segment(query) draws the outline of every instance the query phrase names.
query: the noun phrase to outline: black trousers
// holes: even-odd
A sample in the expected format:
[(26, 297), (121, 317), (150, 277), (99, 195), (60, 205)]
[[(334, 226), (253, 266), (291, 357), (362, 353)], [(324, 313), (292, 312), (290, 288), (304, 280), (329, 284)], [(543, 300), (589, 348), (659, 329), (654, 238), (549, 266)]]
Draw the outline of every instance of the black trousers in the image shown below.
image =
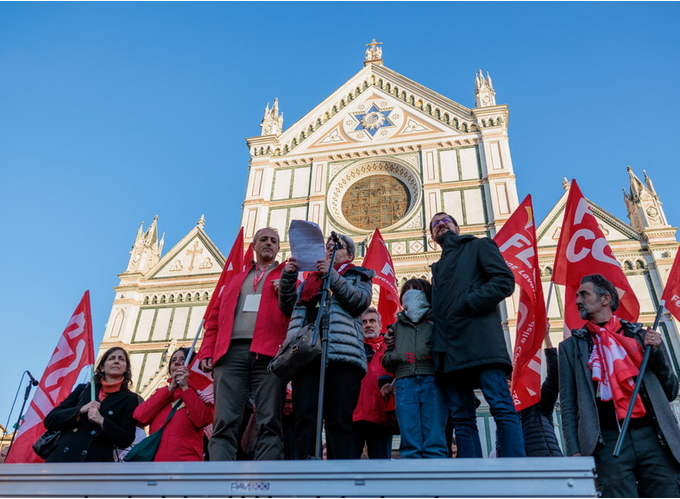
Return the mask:
[(619, 434), (618, 430), (602, 430), (604, 445), (599, 444), (594, 453), (600, 491), (603, 497), (680, 497), (680, 467), (668, 449), (661, 446), (654, 426), (649, 426), (629, 430), (623, 443), (621, 453), (617, 459), (612, 456)]
[(368, 459), (391, 459), (393, 435), (391, 428), (375, 423), (367, 421), (357, 421), (353, 423), (353, 459), (360, 459), (362, 455), (365, 444), (367, 446)]
[[(323, 419), (325, 424), (328, 459), (349, 459), (353, 458), (352, 415), (357, 403), (364, 373), (362, 369), (347, 363), (329, 361), (325, 379)], [(320, 360), (314, 362), (305, 368), (292, 380), (293, 394), (293, 407), (296, 418), (295, 433), (297, 459), (307, 459), (315, 455), (316, 423), (320, 374)]]

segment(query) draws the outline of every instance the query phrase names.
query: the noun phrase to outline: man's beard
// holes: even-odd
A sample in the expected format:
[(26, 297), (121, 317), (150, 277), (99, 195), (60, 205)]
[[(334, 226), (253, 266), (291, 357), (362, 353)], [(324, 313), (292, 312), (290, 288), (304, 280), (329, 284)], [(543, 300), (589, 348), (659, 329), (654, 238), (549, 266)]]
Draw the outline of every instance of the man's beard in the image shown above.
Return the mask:
[(443, 244), (444, 240), (444, 236), (447, 232), (451, 232), (450, 231), (449, 229), (438, 232), (433, 238), (437, 244), (438, 243), (441, 247)]
[(585, 308), (579, 308), (579, 312), (581, 319), (585, 320), (589, 320), (590, 316), (589, 311)]

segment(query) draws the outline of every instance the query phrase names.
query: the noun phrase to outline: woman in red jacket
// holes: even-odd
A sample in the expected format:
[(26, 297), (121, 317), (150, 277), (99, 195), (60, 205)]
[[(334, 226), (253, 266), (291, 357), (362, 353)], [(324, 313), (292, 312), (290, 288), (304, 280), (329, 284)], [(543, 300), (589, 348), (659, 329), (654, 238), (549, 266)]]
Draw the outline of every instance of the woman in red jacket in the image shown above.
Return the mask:
[(198, 393), (189, 383), (189, 370), (184, 364), (190, 348), (180, 348), (171, 355), (169, 367), (170, 378), (167, 387), (160, 388), (146, 401), (137, 407), (134, 413), (134, 417), (141, 425), (150, 425), (150, 434), (158, 431), (166, 421), (173, 406), (181, 399), (182, 403), (165, 428), (154, 461), (204, 461), (204, 428), (212, 423), (214, 414), (214, 403), (204, 401)]

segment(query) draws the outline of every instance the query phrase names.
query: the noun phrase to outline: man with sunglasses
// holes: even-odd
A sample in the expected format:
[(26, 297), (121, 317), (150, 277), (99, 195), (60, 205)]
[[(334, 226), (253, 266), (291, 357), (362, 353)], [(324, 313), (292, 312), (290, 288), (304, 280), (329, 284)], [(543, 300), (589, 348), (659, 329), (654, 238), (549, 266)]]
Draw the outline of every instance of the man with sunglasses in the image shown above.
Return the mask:
[(460, 235), (460, 228), (454, 218), (445, 213), (436, 213), (429, 224), (433, 240), (443, 249), (440, 260), (432, 265), (432, 302), (434, 314), (433, 354), (438, 381), (444, 391), (455, 429), (459, 457), (483, 457), (476, 421), (474, 389), (480, 388), (495, 420), (501, 457), (521, 457), (525, 455), (521, 423), (506, 382), (506, 376), (513, 370), (497, 307), (499, 303), (512, 294), (515, 287), (514, 277), (493, 240), (485, 237), (480, 238), (470, 235)]

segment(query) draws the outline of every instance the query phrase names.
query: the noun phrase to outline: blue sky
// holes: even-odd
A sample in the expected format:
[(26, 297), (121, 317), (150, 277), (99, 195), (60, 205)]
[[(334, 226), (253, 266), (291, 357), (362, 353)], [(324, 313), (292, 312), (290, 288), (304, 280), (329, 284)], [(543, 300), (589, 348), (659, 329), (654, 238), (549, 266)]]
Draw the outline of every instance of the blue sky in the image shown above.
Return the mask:
[(402, 2), (163, 3), (0, 2), (0, 202), (2, 281), (0, 288), (1, 333), (6, 350), (0, 406), (0, 424), (5, 425), (24, 368), (39, 378), (68, 319), (86, 288), (91, 290), (95, 343), (101, 341), (120, 272), (125, 270), (137, 227), (159, 215), (159, 230), (166, 233), (166, 250), (174, 246), (204, 213), (207, 233), (225, 254), (238, 229), (249, 158), (245, 137), (258, 136), (264, 106), (278, 96), (286, 129), (362, 68), (365, 45), (375, 38), (383, 44), (384, 65), (468, 107), (474, 107), (474, 74), (480, 68), (492, 75), (499, 105), (508, 103), (510, 144), (520, 199), (531, 192), (539, 221), (562, 194), (562, 177), (575, 178), (588, 198), (627, 222), (621, 188), (628, 188), (627, 164), (640, 176), (645, 168), (655, 184), (671, 225), (680, 224), (680, 199), (676, 194), (680, 117), (677, 24), (680, 3)]

